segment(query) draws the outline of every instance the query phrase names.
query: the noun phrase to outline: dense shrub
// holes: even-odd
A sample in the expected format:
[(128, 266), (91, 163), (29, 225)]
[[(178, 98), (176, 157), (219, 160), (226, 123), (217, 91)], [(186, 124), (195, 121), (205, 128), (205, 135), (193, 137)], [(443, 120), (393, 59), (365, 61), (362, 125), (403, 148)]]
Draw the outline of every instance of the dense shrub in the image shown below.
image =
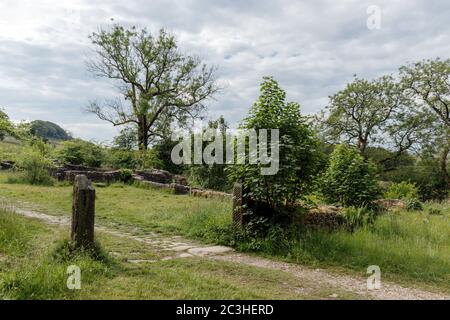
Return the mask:
[(167, 138), (161, 140), (154, 145), (153, 149), (155, 153), (155, 157), (159, 160), (157, 169), (162, 169), (170, 172), (174, 174), (182, 174), (185, 169), (185, 165), (178, 165), (173, 163), (171, 155), (173, 148), (180, 142), (176, 141), (172, 141), (171, 139)]
[[(259, 98), (253, 106), (250, 113), (241, 126), (242, 129), (279, 129), (279, 169), (277, 173), (272, 175), (262, 175), (261, 169), (268, 166), (261, 163), (250, 164), (248, 154), (245, 164), (238, 164), (230, 167), (230, 177), (232, 181), (239, 181), (243, 184), (245, 196), (252, 202), (251, 208), (247, 208), (247, 212), (255, 217), (263, 216), (273, 223), (279, 222), (286, 217), (295, 209), (296, 202), (307, 194), (311, 190), (313, 180), (317, 172), (319, 160), (318, 141), (307, 119), (300, 114), (300, 106), (296, 103), (286, 102), (286, 93), (280, 87), (276, 81), (269, 77), (265, 77), (261, 86), (261, 93)], [(268, 141), (269, 146), (272, 141)]]
[(133, 175), (133, 171), (129, 169), (121, 169), (120, 172), (120, 181), (127, 183), (131, 181)]
[(434, 200), (445, 200), (448, 196), (449, 190), (448, 185), (441, 171), (439, 161), (432, 157), (424, 157), (417, 162), (414, 166), (407, 166), (399, 167), (395, 170), (383, 173), (382, 176), (382, 180), (398, 183), (405, 181), (414, 184), (418, 191), (418, 198), (423, 201)]
[(338, 203), (344, 206), (353, 206), (360, 207), (368, 205), (379, 197), (380, 193), (380, 189), (376, 177), (376, 169), (370, 160), (365, 160), (360, 154), (356, 148), (344, 145), (339, 145), (334, 150), (330, 158), (330, 164), (326, 171), (320, 179), (320, 186), (321, 192), (325, 200), (330, 203)]
[(39, 152), (35, 150), (31, 149), (27, 149), (21, 154), (17, 160), (16, 166), (21, 172), (19, 176), (9, 180), (10, 183), (19, 182), (28, 183), (34, 185), (52, 185), (54, 181), (49, 174), (49, 170), (52, 166), (52, 163)]
[(143, 150), (135, 151), (134, 156), (136, 165), (136, 169), (144, 170), (147, 169), (163, 169), (166, 167), (164, 163), (160, 157), (159, 158), (158, 152), (154, 149), (150, 149), (148, 150)]
[(415, 184), (408, 182), (404, 181), (399, 183), (394, 183), (389, 186), (387, 191), (384, 195), (384, 198), (389, 199), (417, 199), (418, 197), (418, 190)]
[(352, 207), (344, 209), (344, 213), (343, 211), (346, 223), (346, 227), (351, 231), (353, 231), (357, 228), (371, 224), (374, 222), (377, 214), (376, 211), (367, 207)]
[(421, 201), (416, 198), (406, 198), (405, 201), (406, 209), (409, 211), (422, 211), (423, 209), (423, 205)]
[[(191, 185), (207, 189), (212, 189), (226, 192), (231, 190), (231, 184), (228, 178), (228, 174), (226, 171), (226, 164), (215, 163), (213, 164), (207, 164), (203, 163), (189, 166), (188, 177)], [(226, 137), (228, 126), (223, 117), (219, 117), (217, 120), (208, 122), (208, 129), (217, 134), (220, 134), (222, 140), (223, 152), (224, 156), (226, 153)], [(206, 141), (203, 144), (203, 151), (207, 144), (214, 142)], [(192, 149), (194, 149), (194, 139), (192, 139)], [(205, 129), (202, 134), (205, 134)]]
[(66, 141), (60, 144), (57, 149), (55, 153), (58, 160), (65, 164), (82, 165), (92, 167), (99, 167), (103, 164), (105, 160), (106, 154), (102, 147), (93, 143), (89, 142), (79, 139), (73, 139), (75, 140)]
[(107, 166), (117, 169), (125, 168), (126, 169), (135, 169), (137, 166), (136, 151), (124, 149), (114, 148), (109, 150), (108, 151), (107, 161)]

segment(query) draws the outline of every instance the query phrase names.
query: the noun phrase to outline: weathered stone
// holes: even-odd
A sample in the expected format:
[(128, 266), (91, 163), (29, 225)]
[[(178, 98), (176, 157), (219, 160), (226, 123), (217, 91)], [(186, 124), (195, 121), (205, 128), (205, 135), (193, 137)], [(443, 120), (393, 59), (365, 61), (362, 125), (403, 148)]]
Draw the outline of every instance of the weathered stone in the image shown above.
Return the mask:
[(90, 180), (94, 182), (107, 183), (113, 183), (120, 180), (120, 171), (79, 171), (71, 170), (69, 171), (65, 171), (64, 174), (64, 180), (73, 181), (77, 175), (86, 175), (86, 177)]
[(92, 247), (94, 244), (94, 234), (95, 212), (95, 191), (90, 180), (84, 175), (77, 175), (74, 180), (72, 213), (71, 236), (72, 241), (76, 244), (77, 247)]
[(179, 175), (175, 175), (173, 179), (174, 183), (186, 186), (188, 185), (187, 178), (183, 176)]
[(307, 213), (301, 216), (299, 220), (293, 222), (295, 223), (299, 223), (310, 229), (321, 229), (334, 230), (339, 228), (345, 224), (345, 219), (339, 207), (322, 205), (315, 208), (310, 209)]
[(0, 169), (3, 170), (9, 170), (14, 168), (14, 164), (16, 164), (12, 161), (3, 161), (1, 162), (0, 163)]
[(139, 175), (133, 175), (133, 179), (142, 185), (145, 186), (156, 189), (169, 190), (176, 194), (187, 194), (190, 192), (190, 188), (186, 186), (174, 183), (170, 183), (170, 184), (155, 182), (146, 180), (145, 178)]
[(212, 198), (227, 199), (231, 199), (233, 195), (228, 193), (218, 191), (201, 189), (191, 188), (190, 191), (190, 195), (195, 197)]
[(175, 183), (170, 184), (170, 186), (172, 187), (176, 195), (177, 194), (188, 194), (190, 192), (190, 188), (184, 185), (179, 184)]
[(159, 183), (168, 184), (172, 183), (173, 181), (173, 176), (170, 172), (163, 170), (153, 169), (151, 170), (141, 171), (137, 171), (136, 174), (140, 176), (145, 180)]
[(405, 201), (397, 199), (382, 199), (374, 201), (375, 204), (379, 206), (385, 210), (400, 209), (404, 209), (406, 208), (406, 204)]

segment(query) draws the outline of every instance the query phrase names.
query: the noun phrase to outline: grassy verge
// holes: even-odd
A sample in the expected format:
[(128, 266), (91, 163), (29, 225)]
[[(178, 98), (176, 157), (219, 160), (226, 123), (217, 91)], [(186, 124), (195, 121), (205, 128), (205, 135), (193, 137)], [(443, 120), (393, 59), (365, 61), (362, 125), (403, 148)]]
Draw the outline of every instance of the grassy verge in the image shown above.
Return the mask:
[(284, 260), (320, 267), (327, 267), (356, 272), (363, 276), (368, 266), (375, 265), (380, 267), (384, 279), (408, 285), (416, 285), (440, 291), (450, 292), (450, 232), (449, 215), (448, 211), (441, 216), (430, 215), (424, 212), (399, 212), (386, 214), (378, 218), (374, 225), (358, 229), (352, 233), (343, 230), (334, 232), (297, 232), (275, 231), (263, 239), (257, 239), (242, 237), (235, 241), (236, 246), (243, 251), (256, 251), (268, 256), (277, 257)]
[[(330, 233), (324, 232), (289, 232), (280, 229), (263, 239), (232, 236), (228, 227), (231, 222), (231, 202), (214, 199), (205, 199), (169, 194), (155, 190), (147, 190), (121, 185), (115, 185), (105, 188), (97, 188), (97, 222), (127, 229), (135, 233), (156, 232), (179, 234), (221, 244), (232, 245), (242, 251), (255, 252), (267, 256), (317, 267), (326, 267), (364, 276), (369, 265), (378, 265), (381, 269), (383, 278), (396, 282), (450, 292), (450, 204), (427, 204), (424, 212), (398, 212), (386, 214), (380, 217), (373, 226), (359, 229), (352, 233), (344, 231)], [(1, 183), (0, 197), (31, 203), (51, 214), (70, 214), (71, 206), (71, 186), (40, 187), (24, 185), (13, 185)], [(429, 214), (429, 208), (440, 209), (440, 215)]]
[[(320, 299), (327, 298), (333, 293), (338, 293), (340, 298), (359, 298), (350, 293), (331, 288), (321, 288), (315, 283), (300, 282), (289, 274), (230, 263), (197, 258), (164, 260), (158, 260), (162, 253), (156, 249), (136, 241), (101, 233), (97, 235), (107, 258), (98, 259), (87, 253), (66, 256), (65, 237), (69, 231), (65, 228), (45, 225), (41, 222), (25, 218), (0, 210), (0, 299)], [(81, 290), (71, 290), (67, 289), (67, 268), (70, 264), (81, 268)], [(156, 259), (151, 263), (130, 263), (129, 259)]]

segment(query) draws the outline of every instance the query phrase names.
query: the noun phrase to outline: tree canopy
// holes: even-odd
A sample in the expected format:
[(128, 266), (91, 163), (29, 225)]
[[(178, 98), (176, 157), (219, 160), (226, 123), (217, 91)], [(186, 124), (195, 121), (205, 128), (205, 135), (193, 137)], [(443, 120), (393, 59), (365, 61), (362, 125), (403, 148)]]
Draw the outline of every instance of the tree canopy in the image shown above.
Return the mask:
[(117, 81), (121, 99), (111, 99), (102, 104), (96, 101), (92, 102), (86, 109), (90, 112), (96, 114), (100, 119), (110, 122), (115, 126), (130, 125), (137, 129), (139, 149), (146, 149), (151, 141), (158, 137), (163, 138), (169, 134), (170, 126), (175, 122), (179, 125), (186, 125), (188, 119), (200, 116), (205, 106), (205, 101), (218, 91), (214, 75), (215, 69), (202, 64), (200, 58), (184, 54), (179, 50), (174, 36), (163, 29), (155, 36), (151, 34), (145, 29), (138, 31), (135, 27), (127, 28), (115, 24), (110, 30), (104, 30), (94, 33), (90, 37), (95, 48), (95, 55), (88, 63), (88, 69), (96, 76), (103, 77)]
[(377, 135), (386, 129), (393, 116), (402, 112), (401, 108), (406, 103), (401, 86), (397, 83), (388, 75), (372, 81), (356, 78), (348, 84), (345, 89), (330, 97), (330, 102), (327, 108), (330, 116), (326, 119), (327, 133), (337, 141), (342, 140), (356, 144), (360, 152), (364, 153), (371, 140), (373, 142), (381, 137)]

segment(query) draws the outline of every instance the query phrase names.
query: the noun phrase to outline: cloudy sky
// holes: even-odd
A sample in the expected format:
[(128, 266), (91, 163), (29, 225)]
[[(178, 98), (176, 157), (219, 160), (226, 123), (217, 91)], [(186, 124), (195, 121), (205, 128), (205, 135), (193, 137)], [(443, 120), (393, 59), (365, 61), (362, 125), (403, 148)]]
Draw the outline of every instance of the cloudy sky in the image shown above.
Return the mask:
[[(115, 97), (114, 85), (106, 80), (92, 77), (86, 70), (85, 62), (92, 48), (87, 35), (111, 23), (111, 19), (122, 24), (146, 27), (153, 32), (164, 26), (176, 35), (183, 51), (200, 56), (206, 63), (218, 66), (218, 77), (225, 88), (209, 105), (208, 114), (212, 118), (222, 114), (232, 125), (243, 118), (258, 95), (258, 85), (263, 75), (272, 75), (286, 89), (289, 99), (300, 103), (304, 113), (315, 113), (327, 104), (327, 97), (341, 89), (356, 74), (361, 77), (371, 78), (395, 72), (399, 66), (411, 61), (437, 57), (450, 58), (450, 2), (434, 0), (423, 1), (331, 0), (312, 1), (282, 0), (193, 0), (179, 1), (145, 0), (111, 1), (88, 0), (0, 0), (0, 104), (14, 120), (27, 120), (42, 119), (56, 122), (76, 136), (99, 142), (109, 141), (115, 133), (115, 129), (83, 111), (89, 100)], [(371, 5), (381, 9), (379, 28), (368, 28), (367, 21), (373, 12)]]

